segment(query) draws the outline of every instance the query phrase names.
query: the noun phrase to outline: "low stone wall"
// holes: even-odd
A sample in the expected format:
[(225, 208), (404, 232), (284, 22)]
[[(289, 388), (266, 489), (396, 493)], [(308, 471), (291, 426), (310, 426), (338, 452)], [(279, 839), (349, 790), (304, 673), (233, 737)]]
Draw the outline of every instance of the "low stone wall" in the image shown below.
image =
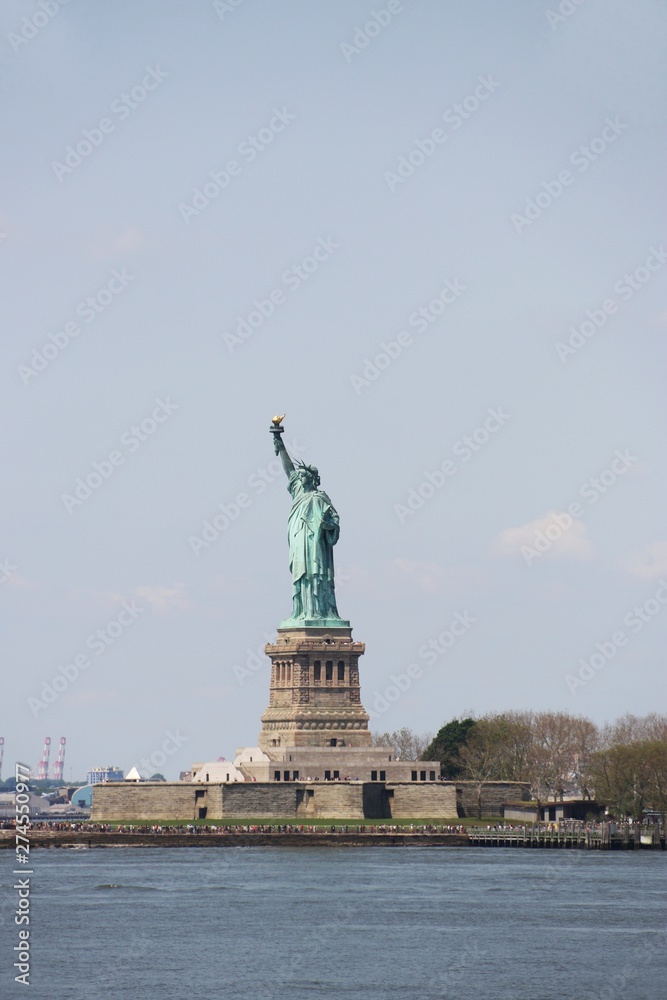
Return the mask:
[(93, 822), (111, 820), (174, 820), (189, 821), (198, 817), (200, 809), (206, 808), (206, 818), (222, 818), (222, 785), (193, 784), (184, 782), (110, 782), (93, 786), (91, 818)]
[(234, 818), (244, 819), (307, 818), (356, 819), (389, 817), (384, 802), (384, 783), (351, 783), (335, 782), (301, 783), (252, 782), (223, 784), (184, 783), (111, 783), (94, 786), (91, 821), (145, 821), (172, 820), (189, 821), (198, 817), (213, 821)]
[(375, 812), (365, 813), (365, 791), (372, 788), (369, 784), (355, 783), (336, 783), (314, 783), (297, 788), (297, 818), (335, 818), (364, 819), (370, 815), (377, 816)]
[(295, 817), (296, 813), (297, 783), (257, 782), (246, 782), (224, 785), (222, 793), (223, 817), (253, 818), (262, 819)]
[[(313, 832), (269, 833), (256, 832), (238, 833), (204, 832), (199, 828), (191, 833), (145, 832), (147, 833), (68, 831), (31, 831), (31, 847), (35, 849), (67, 848), (79, 845), (89, 847), (189, 847), (193, 848), (255, 846), (315, 847), (398, 846), (467, 846), (470, 842), (467, 834), (402, 830), (389, 833), (368, 826), (365, 830), (332, 833), (325, 828)], [(0, 850), (15, 850), (15, 831), (0, 831)]]
[(383, 809), (384, 784), (378, 783), (337, 782), (291, 782), (285, 783), (269, 782), (265, 783), (249, 782), (223, 786), (223, 818), (294, 818), (304, 820), (311, 818), (351, 819), (386, 818), (388, 814)]
[[(270, 781), (220, 784), (179, 782), (117, 782), (100, 784), (93, 787), (92, 821), (170, 820), (189, 821), (202, 817), (212, 821), (228, 818), (287, 818), (378, 819), (401, 818), (449, 819), (477, 815), (477, 785), (473, 782), (278, 782)], [(529, 800), (528, 785), (514, 782), (491, 782), (484, 785), (482, 795), (482, 815), (501, 815), (503, 803)]]
[(386, 785), (390, 818), (441, 819), (456, 819), (458, 814), (456, 785), (442, 782), (426, 783), (405, 782)]
[[(503, 812), (503, 805), (507, 802), (528, 801), (530, 797), (528, 783), (518, 782), (487, 782), (483, 784), (481, 800), (483, 816), (501, 816)], [(459, 802), (459, 816), (474, 817), (478, 816), (478, 786), (477, 782), (457, 781), (456, 786), (458, 790)]]

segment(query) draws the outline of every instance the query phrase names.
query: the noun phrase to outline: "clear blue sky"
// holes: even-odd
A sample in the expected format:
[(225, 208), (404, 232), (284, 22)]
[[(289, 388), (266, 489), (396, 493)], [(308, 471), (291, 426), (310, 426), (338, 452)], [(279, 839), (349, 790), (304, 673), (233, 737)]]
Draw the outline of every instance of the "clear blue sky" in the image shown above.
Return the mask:
[[(464, 710), (565, 709), (597, 719), (664, 709), (667, 553), (664, 507), (665, 161), (665, 7), (651, 0), (588, 0), (559, 18), (557, 0), (387, 3), (244, 0), (240, 4), (72, 0), (47, 19), (38, 3), (5, 0), (1, 14), (4, 156), (0, 218), (4, 319), (1, 405), (4, 427), (0, 608), (4, 624), (1, 732), (8, 758), (36, 763), (45, 735), (68, 738), (67, 778), (107, 762), (128, 768), (159, 749), (171, 731), (184, 741), (160, 768), (167, 774), (255, 743), (268, 697), (268, 668), (240, 670), (290, 611), (285, 481), (271, 470), (270, 416), (286, 410), (286, 440), (315, 465), (341, 517), (339, 608), (368, 649), (362, 661), (362, 700), (370, 710), (412, 662), (423, 673), (372, 722), (376, 729), (432, 730)], [(192, 542), (241, 493), (244, 507), (206, 548)], [(477, 620), (436, 657), (424, 650), (458, 615)], [(49, 706), (31, 704), (58, 675), (60, 691)], [(96, 471), (100, 483), (79, 503), (75, 485)], [(539, 530), (553, 536), (542, 553), (533, 546)], [(578, 673), (597, 650), (599, 668)]]

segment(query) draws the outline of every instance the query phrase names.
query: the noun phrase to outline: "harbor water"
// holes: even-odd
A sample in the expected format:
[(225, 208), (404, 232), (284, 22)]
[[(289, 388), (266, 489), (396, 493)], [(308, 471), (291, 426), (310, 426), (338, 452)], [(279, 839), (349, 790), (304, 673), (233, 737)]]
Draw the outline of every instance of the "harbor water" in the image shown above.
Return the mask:
[(51, 849), (32, 852), (31, 989), (13, 982), (11, 948), (16, 942), (10, 858), (3, 859), (1, 924), (3, 997), (29, 995), (42, 1000), (86, 1000), (90, 998), (263, 1000), (333, 998), (438, 998), (512, 1000), (554, 998), (664, 1000), (667, 965), (665, 854), (661, 852), (526, 851), (509, 849), (396, 847), (329, 848), (289, 847)]

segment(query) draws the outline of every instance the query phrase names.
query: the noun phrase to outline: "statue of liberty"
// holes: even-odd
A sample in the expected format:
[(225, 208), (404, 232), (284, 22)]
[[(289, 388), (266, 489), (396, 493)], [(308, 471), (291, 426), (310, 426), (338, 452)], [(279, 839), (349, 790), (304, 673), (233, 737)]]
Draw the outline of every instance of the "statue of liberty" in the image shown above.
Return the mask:
[(281, 627), (349, 627), (349, 622), (340, 618), (337, 609), (335, 595), (333, 549), (340, 534), (339, 517), (327, 494), (319, 489), (320, 477), (317, 469), (302, 462), (293, 463), (283, 443), (281, 435), (284, 429), (281, 425), (283, 417), (273, 417), (271, 431), (274, 436), (275, 453), (279, 456), (288, 479), (287, 487), (292, 499), (288, 522), (288, 536), (293, 603), (291, 618), (281, 623)]

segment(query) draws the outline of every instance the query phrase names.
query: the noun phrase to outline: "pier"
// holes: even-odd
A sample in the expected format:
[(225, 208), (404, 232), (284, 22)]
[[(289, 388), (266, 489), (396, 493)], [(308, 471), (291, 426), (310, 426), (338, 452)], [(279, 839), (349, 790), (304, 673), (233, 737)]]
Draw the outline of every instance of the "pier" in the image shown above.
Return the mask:
[[(228, 826), (207, 826), (133, 825), (116, 828), (102, 824), (57, 824), (57, 828), (44, 823), (30, 830), (31, 848), (155, 847), (258, 846), (401, 846), (408, 845), (466, 847), (488, 847), (599, 850), (665, 850), (665, 829), (659, 825), (645, 826), (605, 822), (593, 825), (573, 823), (548, 824), (520, 827), (470, 827), (423, 824), (410, 827), (387, 824), (353, 824), (322, 826), (251, 824)], [(0, 828), (0, 848), (14, 848), (15, 830)]]
[(578, 824), (536, 824), (532, 827), (516, 828), (484, 828), (470, 827), (468, 831), (469, 843), (476, 846), (503, 847), (543, 848), (553, 849), (558, 848), (594, 850), (620, 850), (653, 849), (665, 850), (665, 829), (656, 824), (648, 827), (635, 824), (617, 824), (605, 822), (591, 827)]

